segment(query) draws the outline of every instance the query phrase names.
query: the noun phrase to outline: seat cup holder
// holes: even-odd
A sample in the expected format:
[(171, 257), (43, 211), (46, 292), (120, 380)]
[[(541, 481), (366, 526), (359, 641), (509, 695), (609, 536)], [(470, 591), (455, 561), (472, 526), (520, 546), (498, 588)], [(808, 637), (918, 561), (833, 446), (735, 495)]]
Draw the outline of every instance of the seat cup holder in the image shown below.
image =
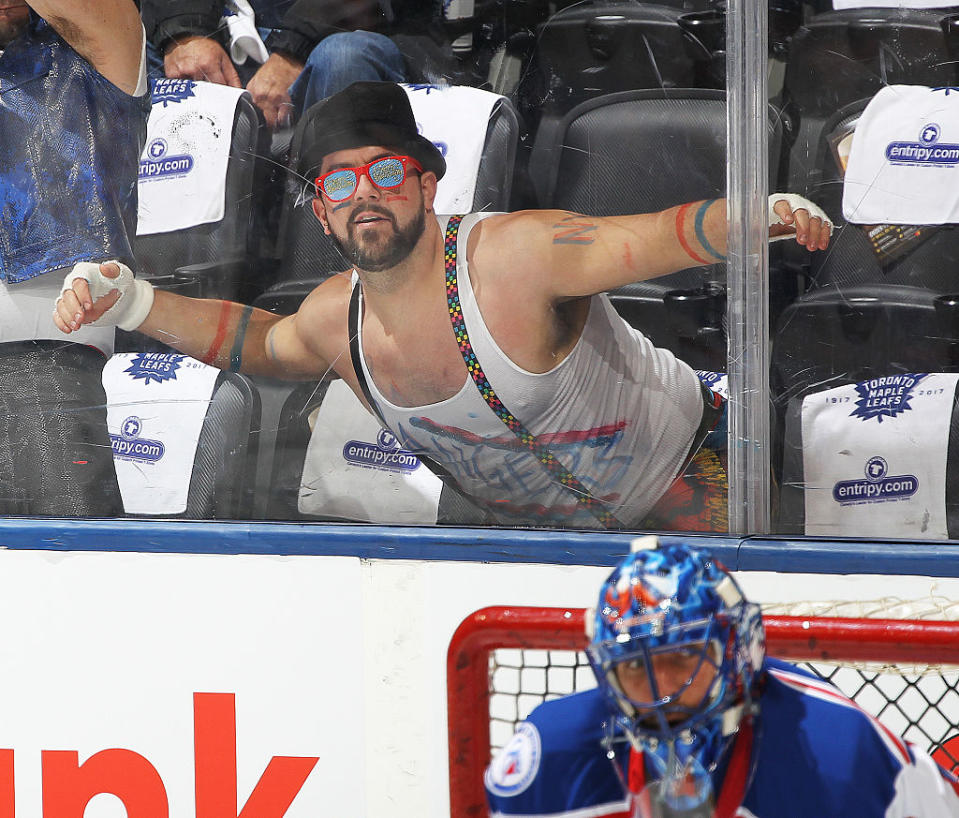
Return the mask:
[(726, 16), (724, 10), (715, 8), (706, 10), (681, 14), (677, 20), (682, 31), (684, 44), (688, 56), (697, 63), (701, 64), (712, 82), (722, 87), (725, 83), (726, 41)]
[(587, 42), (591, 52), (597, 59), (607, 63), (619, 50), (625, 34), (628, 22), (624, 15), (598, 15), (587, 22), (585, 31)]
[(682, 337), (693, 338), (706, 334), (712, 334), (722, 330), (726, 299), (724, 290), (717, 286), (706, 286), (693, 289), (680, 289), (667, 291), (663, 296), (664, 303), (673, 320), (675, 332)]
[(938, 328), (943, 337), (951, 341), (959, 341), (959, 294), (945, 294), (934, 298), (934, 306)]

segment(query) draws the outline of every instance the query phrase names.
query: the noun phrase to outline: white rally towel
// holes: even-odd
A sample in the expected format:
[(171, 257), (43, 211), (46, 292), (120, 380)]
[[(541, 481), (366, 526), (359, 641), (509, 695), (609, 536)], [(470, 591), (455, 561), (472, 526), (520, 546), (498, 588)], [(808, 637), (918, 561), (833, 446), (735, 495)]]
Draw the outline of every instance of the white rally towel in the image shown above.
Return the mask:
[(435, 524), (442, 482), (411, 453), (400, 448), (394, 436), (369, 413), (343, 381), (338, 380), (331, 383), (316, 414), (313, 430), (307, 449), (298, 502), (300, 513), (379, 523)]
[(495, 105), (503, 98), (499, 95), (473, 87), (461, 86), (440, 87), (432, 85), (408, 84), (403, 86), (407, 92), (419, 132), (435, 144), (446, 160), (447, 172), (439, 183), (434, 208), (440, 214), (468, 213), (472, 211), (475, 188), (489, 121)]
[(224, 14), (221, 20), (221, 25), (226, 25), (229, 35), (230, 58), (237, 64), (241, 65), (245, 63), (247, 58), (251, 58), (256, 62), (262, 64), (268, 59), (269, 54), (256, 26), (254, 11), (246, 0), (229, 0), (224, 6)]
[(906, 85), (891, 85), (882, 89), (870, 100), (856, 126), (844, 179), (843, 214), (851, 223), (929, 225), (959, 222), (959, 90)]
[(159, 79), (154, 82), (152, 95), (153, 103), (148, 123), (146, 144), (140, 161), (138, 187), (138, 235), (162, 233), (220, 221), (225, 213), (225, 185), (237, 101), (246, 91), (212, 83), (173, 79)]
[(946, 460), (956, 384), (959, 374), (940, 373), (887, 376), (806, 396), (801, 411), (803, 449), (805, 512), (806, 535), (896, 537), (923, 539), (944, 539), (948, 537), (945, 501)]
[(219, 371), (185, 355), (161, 353), (117, 353), (105, 365), (102, 378), (107, 397), (107, 422), (114, 454), (114, 460), (125, 511), (134, 514), (179, 514), (186, 510), (189, 487), (198, 441)]

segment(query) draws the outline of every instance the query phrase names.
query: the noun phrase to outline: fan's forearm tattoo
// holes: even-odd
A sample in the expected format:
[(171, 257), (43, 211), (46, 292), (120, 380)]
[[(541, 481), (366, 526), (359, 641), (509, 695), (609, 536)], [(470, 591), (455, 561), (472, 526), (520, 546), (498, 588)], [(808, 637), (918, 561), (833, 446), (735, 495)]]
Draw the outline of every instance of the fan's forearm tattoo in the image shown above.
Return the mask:
[(233, 345), (230, 351), (230, 372), (237, 372), (241, 369), (242, 363), (242, 352), (246, 333), (253, 310), (253, 306), (245, 306), (242, 311), (237, 328)]
[[(207, 365), (215, 365), (227, 336), (231, 327), (231, 318), (240, 306), (228, 301), (222, 301), (217, 326), (212, 342), (200, 360)], [(229, 351), (230, 371), (238, 372), (242, 365), (242, 351), (246, 333), (253, 310), (252, 306), (243, 306), (234, 328), (233, 343)]]
[[(693, 202), (682, 205), (677, 211), (676, 218), (676, 232), (677, 238), (684, 252), (697, 264), (706, 265), (726, 260), (726, 256), (713, 247), (706, 234), (704, 224), (707, 211), (717, 200), (711, 199), (701, 202)], [(697, 207), (692, 219), (692, 230), (697, 245), (695, 248), (687, 236), (689, 229), (687, 216), (692, 207)]]
[(213, 365), (218, 355), (226, 335), (231, 312), (232, 304), (227, 301), (222, 301), (217, 327), (212, 341), (208, 349), (201, 359), (202, 362), (208, 365)]

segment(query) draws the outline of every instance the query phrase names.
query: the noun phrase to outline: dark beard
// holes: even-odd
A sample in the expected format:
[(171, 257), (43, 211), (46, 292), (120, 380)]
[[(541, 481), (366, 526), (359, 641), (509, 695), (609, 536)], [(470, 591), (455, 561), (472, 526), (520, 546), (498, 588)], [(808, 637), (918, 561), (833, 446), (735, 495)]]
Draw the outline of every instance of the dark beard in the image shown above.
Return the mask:
[(392, 268), (407, 258), (415, 247), (425, 228), (425, 213), (421, 210), (405, 228), (400, 228), (392, 214), (387, 210), (368, 205), (359, 205), (353, 213), (361, 210), (373, 212), (389, 220), (393, 227), (393, 236), (381, 244), (360, 244), (355, 237), (355, 227), (352, 213), (347, 223), (347, 238), (341, 240), (337, 235), (331, 234), (339, 250), (350, 263), (365, 271), (377, 272)]

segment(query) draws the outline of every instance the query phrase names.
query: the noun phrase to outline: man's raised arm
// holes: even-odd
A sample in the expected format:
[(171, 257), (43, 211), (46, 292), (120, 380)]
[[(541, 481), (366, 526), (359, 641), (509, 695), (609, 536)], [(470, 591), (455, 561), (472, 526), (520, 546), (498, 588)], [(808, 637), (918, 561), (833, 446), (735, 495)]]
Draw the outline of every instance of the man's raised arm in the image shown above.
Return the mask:
[[(117, 326), (125, 330), (136, 330), (203, 362), (221, 369), (294, 380), (320, 378), (330, 370), (329, 365), (300, 330), (299, 315), (282, 317), (266, 311), (227, 301), (188, 298), (153, 288), (146, 282), (134, 279), (130, 269), (113, 261), (98, 265), (85, 262), (77, 265), (67, 277), (53, 314), (54, 324), (66, 334), (91, 323)], [(304, 323), (320, 333), (325, 329), (314, 311)], [(300, 312), (319, 301), (308, 298)]]
[(27, 0), (28, 4), (56, 30), (77, 52), (91, 63), (101, 75), (128, 94), (133, 94), (137, 87), (143, 46), (143, 31), (135, 0)]
[[(692, 267), (725, 261), (727, 238), (726, 199), (715, 199), (688, 203), (656, 213), (606, 217), (594, 217), (559, 211), (529, 211), (506, 216), (494, 226), (493, 247), (516, 249), (515, 253), (507, 249), (524, 275), (536, 278), (544, 294), (553, 301), (586, 296)], [(813, 203), (793, 194), (773, 194), (770, 198), (769, 227), (770, 240), (793, 239), (809, 250), (825, 250), (829, 242), (832, 227), (825, 213)]]

